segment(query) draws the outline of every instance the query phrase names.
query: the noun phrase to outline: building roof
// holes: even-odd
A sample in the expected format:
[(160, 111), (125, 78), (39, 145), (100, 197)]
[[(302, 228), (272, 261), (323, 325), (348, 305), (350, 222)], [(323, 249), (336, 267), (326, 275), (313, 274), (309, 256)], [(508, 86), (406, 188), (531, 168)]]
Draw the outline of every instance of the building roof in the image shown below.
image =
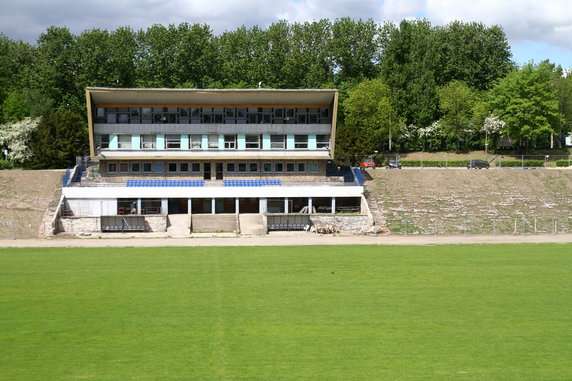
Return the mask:
[(175, 89), (111, 88), (90, 87), (86, 89), (90, 94), (91, 98), (95, 105), (180, 105), (261, 105), (324, 106), (328, 107), (334, 100), (337, 90), (333, 89), (211, 89)]

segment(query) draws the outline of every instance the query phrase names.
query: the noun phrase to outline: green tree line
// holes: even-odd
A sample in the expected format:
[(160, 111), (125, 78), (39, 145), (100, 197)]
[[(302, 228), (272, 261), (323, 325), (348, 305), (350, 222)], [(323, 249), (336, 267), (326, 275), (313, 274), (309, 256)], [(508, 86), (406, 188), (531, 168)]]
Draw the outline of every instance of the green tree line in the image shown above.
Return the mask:
[[(490, 136), (491, 145), (502, 136), (507, 136), (521, 148), (546, 145), (551, 135), (569, 132), (571, 116), (570, 81), (562, 76), (560, 69), (547, 62), (518, 68), (511, 60), (510, 46), (501, 27), (455, 21), (444, 26), (433, 26), (426, 20), (405, 20), (398, 24), (341, 18), (301, 23), (277, 22), (267, 27), (242, 27), (216, 35), (207, 24), (156, 25), (140, 30), (122, 27), (115, 30), (91, 29), (75, 35), (66, 27), (50, 27), (32, 44), (14, 40), (0, 34), (0, 123), (8, 124), (27, 117), (43, 117), (44, 123), (70, 120), (67, 111), (83, 121), (80, 128), (86, 136), (85, 109), (85, 86), (131, 88), (144, 87), (165, 88), (336, 88), (340, 90), (338, 156), (355, 161), (358, 156), (378, 150), (463, 149), (482, 146)], [(60, 166), (63, 158), (85, 153), (87, 141), (70, 132), (70, 140), (62, 145), (68, 148), (69, 156), (59, 153), (49, 154), (44, 166)], [(50, 147), (50, 141), (36, 143), (35, 139), (54, 139), (55, 128), (43, 127), (48, 132), (31, 134), (31, 147)], [(488, 133), (484, 126), (487, 119), (497, 118), (502, 127)]]

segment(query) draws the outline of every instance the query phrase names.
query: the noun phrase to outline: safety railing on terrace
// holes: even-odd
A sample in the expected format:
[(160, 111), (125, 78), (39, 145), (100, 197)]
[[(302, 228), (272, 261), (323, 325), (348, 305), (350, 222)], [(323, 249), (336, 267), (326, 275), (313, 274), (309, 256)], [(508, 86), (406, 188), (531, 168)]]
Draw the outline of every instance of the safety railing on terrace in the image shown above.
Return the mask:
[(418, 220), (406, 218), (400, 219), (387, 219), (386, 221), (389, 231), (394, 234), (411, 235), (504, 235), (509, 234), (516, 235), (572, 233), (572, 216), (548, 217), (542, 217), (526, 216), (524, 217), (515, 217), (491, 218), (473, 217), (469, 218), (453, 217), (447, 218), (443, 217)]

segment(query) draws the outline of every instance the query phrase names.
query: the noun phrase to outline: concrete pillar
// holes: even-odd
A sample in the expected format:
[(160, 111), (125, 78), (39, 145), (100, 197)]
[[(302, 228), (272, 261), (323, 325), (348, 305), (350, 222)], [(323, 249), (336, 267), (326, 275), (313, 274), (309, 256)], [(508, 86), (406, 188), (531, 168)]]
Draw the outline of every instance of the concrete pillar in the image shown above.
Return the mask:
[(332, 197), (331, 204), (331, 213), (335, 213), (336, 205), (336, 198), (334, 197)]
[(239, 198), (235, 198), (235, 214), (239, 214)]
[(260, 198), (259, 201), (259, 214), (263, 214), (267, 213), (267, 199), (265, 198)]
[(166, 198), (162, 198), (161, 201), (161, 214), (168, 214), (168, 199)]
[(192, 214), (192, 198), (188, 198), (188, 214)]
[(211, 200), (211, 214), (215, 214), (216, 212), (216, 200), (217, 199), (213, 198)]
[(141, 204), (141, 200), (139, 197), (137, 200), (137, 206), (138, 214), (142, 214)]
[(288, 199), (286, 196), (284, 199), (284, 212), (286, 213), (290, 212), (288, 210)]
[(313, 210), (312, 207), (313, 209), (313, 202), (312, 197), (309, 197), (308, 200), (308, 213), (311, 214), (312, 214)]

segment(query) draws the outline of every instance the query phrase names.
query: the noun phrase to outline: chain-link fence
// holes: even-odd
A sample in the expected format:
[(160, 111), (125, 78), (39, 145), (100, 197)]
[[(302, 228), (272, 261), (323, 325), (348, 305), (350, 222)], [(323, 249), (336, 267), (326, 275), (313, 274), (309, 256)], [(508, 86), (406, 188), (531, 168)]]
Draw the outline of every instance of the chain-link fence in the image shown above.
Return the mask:
[(455, 168), (466, 167), (469, 161), (474, 160), (482, 160), (488, 163), (491, 168), (555, 168), (559, 167), (563, 168), (572, 166), (572, 155), (506, 155), (476, 154), (425, 154), (421, 153), (405, 154), (383, 154), (375, 157), (376, 166), (384, 166), (391, 160), (395, 160), (399, 161), (402, 167), (441, 168)]
[(528, 216), (530, 217), (500, 218), (435, 218), (419, 221), (408, 219), (390, 219), (386, 221), (389, 231), (394, 234), (411, 235), (453, 235), (457, 234), (464, 235), (494, 235), (509, 234), (516, 235), (539, 234), (547, 234), (572, 233), (572, 217), (540, 217)]

